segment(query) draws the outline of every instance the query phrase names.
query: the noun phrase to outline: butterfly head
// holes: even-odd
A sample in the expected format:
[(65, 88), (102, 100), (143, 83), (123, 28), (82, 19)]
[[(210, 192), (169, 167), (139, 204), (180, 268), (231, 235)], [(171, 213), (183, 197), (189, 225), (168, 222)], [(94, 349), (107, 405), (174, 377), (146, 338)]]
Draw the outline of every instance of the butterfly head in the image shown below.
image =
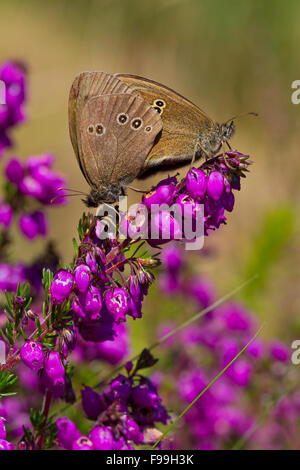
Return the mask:
[(235, 125), (233, 121), (229, 122), (231, 123), (226, 123), (219, 126), (220, 130), (221, 137), (223, 142), (225, 142), (229, 140), (233, 135), (235, 131)]
[(210, 130), (200, 134), (199, 143), (200, 151), (205, 153), (206, 157), (210, 158), (214, 156), (221, 149), (222, 145), (230, 139), (234, 133), (235, 127), (233, 120), (229, 123), (220, 124), (216, 123)]
[(86, 198), (82, 200), (87, 207), (92, 207), (96, 208), (100, 206), (100, 205), (104, 203), (108, 204), (112, 204), (118, 201), (119, 197), (124, 195), (124, 189), (121, 185), (115, 184), (111, 184), (111, 185), (97, 189), (93, 188), (90, 193)]

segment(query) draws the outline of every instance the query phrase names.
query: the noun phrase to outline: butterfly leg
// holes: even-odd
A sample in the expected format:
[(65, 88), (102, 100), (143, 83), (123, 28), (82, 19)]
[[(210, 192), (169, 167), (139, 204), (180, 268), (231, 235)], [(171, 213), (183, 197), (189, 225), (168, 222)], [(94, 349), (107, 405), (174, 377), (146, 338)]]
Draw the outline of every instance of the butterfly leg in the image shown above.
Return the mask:
[(133, 187), (129, 185), (123, 185), (125, 186), (121, 186), (125, 189), (127, 188), (139, 193), (143, 193), (145, 194), (151, 191), (152, 190), (143, 190), (136, 188)]
[(190, 168), (192, 168), (196, 159), (197, 152), (199, 148), (204, 153), (205, 159), (206, 161), (210, 159), (210, 155), (208, 153), (204, 148), (198, 141), (196, 145), (196, 147), (195, 145), (193, 156), (190, 164)]

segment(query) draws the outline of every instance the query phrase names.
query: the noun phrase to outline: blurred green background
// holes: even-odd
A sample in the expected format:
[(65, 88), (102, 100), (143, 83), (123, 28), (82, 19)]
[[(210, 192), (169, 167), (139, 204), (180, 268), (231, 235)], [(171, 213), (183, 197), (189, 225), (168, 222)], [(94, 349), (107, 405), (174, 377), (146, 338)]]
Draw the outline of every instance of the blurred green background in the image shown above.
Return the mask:
[[(69, 89), (76, 74), (84, 70), (98, 70), (133, 73), (151, 78), (172, 87), (195, 102), (217, 121), (222, 121), (242, 112), (257, 111), (259, 118), (245, 117), (237, 121), (237, 131), (232, 143), (233, 147), (250, 155), (255, 162), (237, 197), (235, 210), (228, 217), (228, 224), (207, 239), (204, 252), (192, 253), (193, 271), (214, 280), (220, 296), (256, 273), (259, 279), (239, 295), (259, 317), (268, 321), (264, 335), (276, 334), (283, 340), (295, 339), (300, 333), (299, 309), (300, 303), (298, 292), (300, 273), (299, 230), (299, 119), (300, 107), (291, 103), (291, 82), (300, 78), (299, 50), (300, 36), (300, 2), (296, 0), (162, 0), (53, 0), (49, 2), (33, 0), (0, 0), (0, 60), (15, 59), (24, 61), (28, 65), (30, 90), (28, 106), (28, 122), (15, 133), (16, 147), (12, 153), (23, 157), (49, 151), (57, 156), (56, 167), (68, 176), (69, 187), (87, 191), (87, 185), (77, 165), (68, 135), (67, 106)], [(65, 261), (70, 261), (73, 253), (72, 240), (83, 206), (79, 198), (70, 198), (70, 205), (50, 211), (51, 233)], [(187, 318), (189, 306), (174, 304), (158, 311), (157, 306), (160, 300), (154, 290), (147, 302), (143, 320), (135, 323), (135, 347), (140, 347), (153, 338), (155, 325), (164, 318), (172, 316)], [(27, 259), (36, 254), (29, 242), (21, 241), (14, 255), (16, 259)], [(142, 186), (149, 188), (152, 182), (146, 181)], [(137, 199), (137, 194), (130, 194), (131, 201)]]

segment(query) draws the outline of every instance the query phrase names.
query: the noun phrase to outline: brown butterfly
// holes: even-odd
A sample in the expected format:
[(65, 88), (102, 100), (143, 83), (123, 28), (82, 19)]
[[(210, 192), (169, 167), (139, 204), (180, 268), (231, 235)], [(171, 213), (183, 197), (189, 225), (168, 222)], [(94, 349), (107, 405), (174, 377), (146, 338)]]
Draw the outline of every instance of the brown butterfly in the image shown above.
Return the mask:
[(82, 172), (92, 189), (84, 202), (91, 207), (97, 207), (101, 202), (114, 203), (127, 187), (136, 177), (142, 177), (150, 172), (170, 167), (178, 167), (189, 161), (203, 157), (212, 158), (234, 133), (234, 123), (220, 125), (211, 119), (199, 108), (191, 102), (168, 87), (147, 79), (132, 75), (121, 74), (113, 75), (102, 72), (84, 72), (76, 77), (71, 88), (69, 102), (69, 125), (72, 144)]

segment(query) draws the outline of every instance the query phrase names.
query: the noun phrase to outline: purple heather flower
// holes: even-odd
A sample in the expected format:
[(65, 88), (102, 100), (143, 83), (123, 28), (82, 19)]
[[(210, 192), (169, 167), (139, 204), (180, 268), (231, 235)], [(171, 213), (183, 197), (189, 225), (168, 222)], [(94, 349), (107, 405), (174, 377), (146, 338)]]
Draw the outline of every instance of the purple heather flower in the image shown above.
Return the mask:
[(125, 416), (123, 421), (123, 425), (124, 427), (122, 431), (124, 435), (127, 440), (132, 441), (136, 444), (139, 444), (143, 442), (143, 435), (137, 423), (132, 419), (127, 416)]
[(217, 311), (219, 316), (222, 320), (226, 329), (233, 331), (239, 331), (248, 332), (254, 327), (254, 323), (249, 313), (245, 308), (238, 304), (234, 303), (228, 303)]
[(8, 229), (10, 227), (12, 220), (13, 216), (13, 212), (11, 207), (10, 205), (3, 202), (0, 202), (0, 225), (1, 225), (6, 229)]
[(5, 420), (4, 418), (0, 416), (0, 439), (6, 439), (6, 435)]
[(10, 265), (5, 263), (0, 263), (0, 290), (2, 291), (6, 290), (10, 292), (16, 290), (18, 283), (24, 282), (26, 277), (25, 274), (25, 269), (23, 265), (19, 264), (14, 265)]
[(86, 415), (89, 419), (96, 420), (101, 412), (105, 409), (106, 406), (105, 403), (100, 395), (90, 387), (86, 386), (85, 389), (81, 390), (82, 404), (83, 409)]
[(114, 288), (109, 290), (105, 294), (105, 303), (108, 310), (113, 316), (116, 322), (125, 321), (126, 315), (128, 312), (128, 299), (129, 299), (127, 291), (123, 288)]
[(220, 342), (218, 346), (218, 351), (221, 356), (221, 363), (222, 367), (226, 366), (238, 353), (240, 349), (239, 344), (236, 339), (235, 339), (231, 337), (224, 337)]
[(142, 304), (141, 300), (136, 302), (134, 301), (132, 297), (129, 297), (128, 302), (128, 313), (126, 313), (134, 319), (139, 318), (143, 317), (142, 316)]
[(39, 155), (31, 156), (27, 158), (26, 165), (30, 173), (33, 174), (35, 170), (36, 170), (41, 166), (50, 167), (54, 164), (55, 159), (53, 155), (49, 153), (45, 153), (41, 155)]
[(94, 449), (93, 444), (90, 439), (86, 436), (82, 436), (73, 442), (72, 449), (73, 450), (92, 450)]
[(290, 359), (291, 353), (289, 349), (284, 343), (277, 341), (273, 341), (270, 346), (270, 351), (271, 357), (275, 360), (282, 362), (286, 362)]
[(132, 299), (135, 303), (139, 303), (142, 297), (141, 289), (139, 283), (139, 281), (136, 275), (130, 275), (128, 279), (128, 290)]
[(200, 308), (207, 308), (213, 301), (215, 296), (214, 293), (214, 288), (210, 282), (202, 278), (193, 278), (189, 283), (187, 289), (187, 293), (198, 303)]
[(181, 211), (182, 217), (191, 219), (193, 221), (198, 220), (203, 217), (203, 208), (201, 204), (195, 201), (192, 197), (187, 194), (179, 194), (175, 201), (175, 204), (180, 207)]
[(47, 226), (47, 219), (44, 213), (40, 211), (37, 211), (33, 213), (29, 213), (21, 215), (19, 222), (19, 227), (21, 231), (29, 240), (33, 240), (39, 235), (46, 236), (48, 231)]
[(193, 370), (184, 372), (180, 377), (178, 383), (179, 391), (180, 395), (184, 398), (185, 401), (189, 402), (193, 401), (198, 394), (207, 386), (208, 382), (207, 378), (205, 374), (202, 370), (196, 368)]
[(115, 365), (126, 358), (129, 353), (129, 346), (128, 329), (124, 323), (120, 323), (119, 325), (116, 325), (115, 330), (117, 335), (114, 340), (101, 342), (97, 346), (97, 358), (107, 361), (110, 365)]
[(1, 451), (6, 450), (13, 450), (15, 449), (15, 445), (3, 439), (0, 439), (0, 449)]
[(223, 193), (224, 189), (224, 176), (218, 171), (213, 171), (209, 174), (207, 182), (207, 192), (208, 194), (213, 200), (218, 201)]
[(102, 300), (100, 292), (98, 288), (94, 286), (90, 286), (88, 290), (85, 294), (80, 294), (84, 296), (84, 309), (86, 313), (87, 313), (90, 320), (96, 320), (100, 318), (100, 314), (102, 307)]
[(34, 341), (26, 341), (22, 346), (20, 350), (20, 356), (24, 364), (26, 365), (33, 370), (38, 370), (42, 368), (43, 367), (44, 359), (45, 355), (44, 354), (43, 348), (41, 344)]
[(91, 272), (89, 267), (87, 265), (81, 264), (76, 268), (74, 272), (75, 280), (78, 290), (82, 293), (86, 292), (89, 286), (90, 282), (90, 276)]
[(104, 341), (113, 340), (115, 334), (111, 324), (107, 324), (105, 320), (101, 319), (102, 320), (85, 320), (79, 324), (79, 331), (83, 339), (87, 341), (96, 342), (100, 342)]
[(23, 179), (25, 175), (25, 171), (24, 166), (20, 159), (16, 157), (12, 157), (8, 162), (6, 166), (5, 173), (8, 180), (9, 181), (14, 184), (19, 185), (20, 183)]
[(148, 214), (147, 207), (143, 204), (135, 204), (130, 207), (128, 211), (125, 215), (121, 220), (120, 227), (120, 233), (128, 238), (135, 239), (140, 237), (143, 238), (147, 235), (148, 221)]
[(39, 234), (42, 236), (47, 236), (48, 230), (48, 222), (47, 217), (45, 213), (41, 211), (35, 211), (33, 214), (34, 217), (39, 229)]
[(171, 240), (177, 240), (182, 239), (182, 234), (181, 225), (177, 219), (168, 211), (161, 211), (154, 214), (151, 219), (151, 230), (149, 235), (150, 237), (149, 243), (152, 244), (158, 243), (167, 242)]
[[(162, 185), (164, 184), (158, 186), (148, 193), (143, 197), (143, 202), (149, 211), (153, 214), (154, 209), (153, 205), (171, 204), (177, 187), (173, 184)], [(158, 210), (160, 208), (154, 208)]]
[(241, 387), (245, 387), (248, 386), (252, 376), (252, 367), (250, 363), (245, 359), (240, 359), (236, 361), (228, 368), (226, 372), (227, 376), (237, 385)]
[(192, 168), (187, 174), (185, 182), (186, 184), (186, 188), (190, 196), (195, 199), (199, 198), (203, 198), (204, 195), (206, 191), (207, 185), (206, 176), (204, 172), (200, 169)]
[(58, 377), (53, 379), (49, 377), (45, 370), (43, 370), (41, 377), (41, 383), (44, 389), (49, 389), (52, 393), (53, 397), (58, 398), (62, 397), (65, 393), (66, 389), (65, 377), (61, 376)]
[(163, 264), (169, 273), (173, 274), (177, 274), (180, 269), (182, 268), (183, 264), (183, 256), (181, 250), (175, 245), (170, 245), (163, 250), (161, 258)]
[(24, 236), (30, 240), (34, 240), (37, 236), (39, 233), (39, 227), (37, 222), (35, 218), (32, 214), (22, 214), (19, 219), (19, 227)]
[(42, 184), (31, 176), (28, 175), (23, 178), (19, 185), (19, 189), (22, 194), (32, 197), (38, 200), (43, 200), (45, 197), (45, 189)]
[(154, 386), (150, 386), (150, 385), (145, 383), (137, 386), (133, 388), (132, 393), (132, 398), (134, 402), (140, 405), (148, 407), (155, 407), (159, 405), (161, 401), (161, 399), (157, 393), (157, 392)]
[(89, 251), (86, 256), (85, 259), (85, 261), (92, 273), (96, 273), (98, 269), (96, 258), (93, 252)]
[(74, 279), (73, 275), (69, 272), (64, 270), (59, 270), (55, 275), (51, 284), (50, 291), (52, 299), (55, 303), (61, 303), (69, 297), (73, 289)]
[(63, 364), (62, 364), (59, 352), (55, 351), (50, 351), (50, 352), (45, 361), (45, 371), (47, 375), (53, 382), (54, 386), (59, 383), (61, 383), (65, 376), (65, 370)]
[[(247, 348), (245, 352), (246, 352), (246, 354), (256, 359), (259, 359), (263, 356), (264, 352), (264, 345), (262, 341), (258, 338), (255, 339), (255, 340), (251, 342), (251, 343)], [(246, 340), (246, 344), (249, 340), (250, 341), (251, 338), (250, 337)]]
[(114, 378), (110, 384), (110, 393), (112, 397), (114, 400), (119, 399), (124, 402), (129, 396), (132, 388), (132, 380), (120, 374), (115, 379)]
[(113, 450), (114, 439), (113, 436), (111, 428), (106, 426), (96, 426), (96, 427), (92, 429), (89, 435), (89, 437), (92, 443), (95, 450)]
[(226, 193), (226, 191), (223, 195), (221, 200), (224, 207), (228, 212), (232, 212), (234, 206), (235, 200), (234, 194), (232, 192)]
[(160, 276), (159, 281), (159, 287), (162, 292), (167, 296), (172, 295), (180, 291), (181, 285), (179, 278), (175, 275), (170, 275), (169, 273), (165, 273)]
[(65, 417), (61, 417), (56, 420), (57, 432), (57, 440), (60, 446), (68, 450), (71, 450), (73, 442), (78, 439), (81, 435), (75, 424), (69, 418)]

